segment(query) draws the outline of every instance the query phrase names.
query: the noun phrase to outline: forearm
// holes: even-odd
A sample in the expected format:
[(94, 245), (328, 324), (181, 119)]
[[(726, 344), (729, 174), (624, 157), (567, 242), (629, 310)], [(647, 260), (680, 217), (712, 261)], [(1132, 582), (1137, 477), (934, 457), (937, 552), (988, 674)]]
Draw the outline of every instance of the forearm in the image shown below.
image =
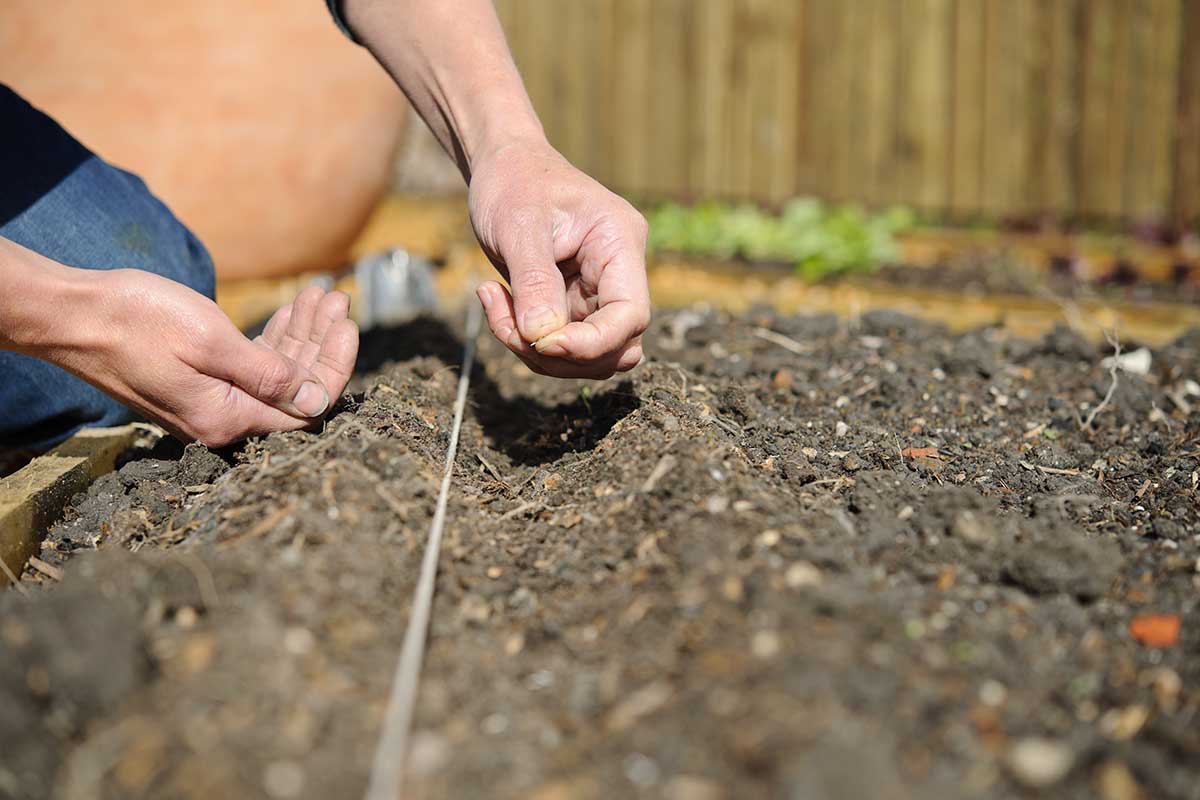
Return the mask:
[(545, 142), (544, 134), (507, 47), (501, 27), (490, 0), (344, 0), (343, 10), (350, 27), (396, 81), (469, 182), (473, 163), (487, 152), (511, 142), (526, 141)]
[(95, 301), (95, 273), (64, 266), (8, 239), (0, 236), (0, 349), (48, 358), (62, 348), (74, 344), (79, 330), (72, 319)]

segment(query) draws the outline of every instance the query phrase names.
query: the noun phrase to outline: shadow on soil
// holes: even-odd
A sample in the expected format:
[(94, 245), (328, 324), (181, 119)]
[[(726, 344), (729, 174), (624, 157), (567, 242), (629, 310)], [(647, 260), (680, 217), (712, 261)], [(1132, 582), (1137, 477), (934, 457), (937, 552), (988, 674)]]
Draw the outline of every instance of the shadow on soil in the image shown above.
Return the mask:
[[(528, 395), (505, 397), (495, 380), (476, 362), (470, 386), (470, 406), (492, 444), (517, 464), (536, 466), (555, 461), (567, 453), (591, 451), (614, 426), (642, 404), (629, 381), (622, 381), (613, 388), (592, 394), (585, 383), (575, 400), (567, 403), (548, 404)], [(398, 362), (420, 357), (434, 357), (449, 365), (460, 365), (463, 351), (463, 341), (443, 320), (421, 318), (401, 325), (369, 331), (362, 336), (356, 374), (375, 373), (389, 362)]]

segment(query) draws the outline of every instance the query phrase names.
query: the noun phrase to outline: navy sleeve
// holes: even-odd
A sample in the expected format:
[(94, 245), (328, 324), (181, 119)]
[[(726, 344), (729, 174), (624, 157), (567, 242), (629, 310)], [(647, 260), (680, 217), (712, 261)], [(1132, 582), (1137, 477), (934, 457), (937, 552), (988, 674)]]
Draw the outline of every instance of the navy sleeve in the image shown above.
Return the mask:
[(358, 43), (358, 41), (349, 27), (342, 12), (342, 0), (326, 0), (330, 12), (336, 24), (348, 38)]

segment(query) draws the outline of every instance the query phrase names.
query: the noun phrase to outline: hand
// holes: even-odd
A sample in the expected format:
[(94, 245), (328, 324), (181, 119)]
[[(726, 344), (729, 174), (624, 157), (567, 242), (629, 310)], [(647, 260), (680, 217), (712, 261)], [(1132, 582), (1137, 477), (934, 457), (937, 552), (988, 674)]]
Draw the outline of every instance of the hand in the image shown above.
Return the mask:
[(469, 199), (472, 224), (485, 253), (513, 288), (511, 293), (497, 281), (484, 282), (477, 291), (493, 334), (536, 373), (558, 377), (603, 379), (636, 366), (642, 359), (641, 337), (651, 317), (645, 266), (646, 221), (631, 205), (570, 165), (563, 157), (545, 143), (508, 144), (473, 160)]
[(359, 345), (356, 324), (347, 318), (350, 298), (342, 292), (326, 293), (318, 287), (305, 288), (292, 303), (277, 310), (260, 338), (248, 340), (212, 301), (182, 285), (143, 271), (87, 272), (87, 279), (100, 293), (99, 300), (81, 312), (85, 331), (43, 356), (77, 374), (185, 440), (197, 440), (216, 448), (256, 434), (305, 428), (324, 415), (341, 394), (352, 371)]

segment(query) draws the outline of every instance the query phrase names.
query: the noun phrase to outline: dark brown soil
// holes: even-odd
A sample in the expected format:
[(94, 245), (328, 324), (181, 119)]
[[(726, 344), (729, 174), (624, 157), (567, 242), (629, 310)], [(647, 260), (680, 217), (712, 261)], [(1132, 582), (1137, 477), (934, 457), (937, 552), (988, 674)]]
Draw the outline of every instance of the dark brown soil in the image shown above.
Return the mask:
[[(412, 754), (411, 797), (709, 798), (1200, 797), (1200, 397), (1187, 396), (1187, 380), (1200, 380), (1200, 331), (1156, 352), (1148, 377), (1121, 373), (1112, 400), (1086, 431), (1081, 424), (1111, 385), (1103, 350), (1063, 330), (1031, 343), (992, 329), (956, 336), (905, 317), (874, 312), (852, 330), (832, 318), (727, 317), (680, 311), (657, 319), (648, 362), (628, 378), (594, 386), (532, 378), (492, 341), (484, 342), (456, 470)], [(453, 326), (430, 320), (367, 337), (354, 393), (321, 433), (277, 434), (221, 457), (202, 448), (141, 454), (92, 488), (52, 533), (43, 558), (64, 566), (66, 579), (0, 596), (0, 796), (81, 797), (357, 797), (365, 786), (443, 463), (461, 345)], [(1169, 614), (1161, 649), (1134, 640), (1129, 624), (1147, 613)]]

